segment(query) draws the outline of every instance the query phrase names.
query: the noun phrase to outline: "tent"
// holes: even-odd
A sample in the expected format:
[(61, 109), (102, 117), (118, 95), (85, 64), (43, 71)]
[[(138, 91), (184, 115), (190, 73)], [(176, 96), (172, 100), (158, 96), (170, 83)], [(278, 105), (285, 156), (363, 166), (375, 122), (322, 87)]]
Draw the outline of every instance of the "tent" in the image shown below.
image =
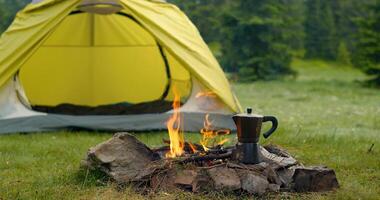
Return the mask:
[(233, 93), (223, 71), (191, 21), (174, 5), (158, 0), (35, 0), (18, 13), (14, 21), (0, 39), (0, 133), (53, 131), (63, 129), (82, 129), (104, 131), (141, 131), (166, 129), (165, 123), (173, 111), (171, 107), (175, 95), (181, 97), (181, 112), (183, 116), (183, 130), (188, 131), (198, 131), (202, 128), (205, 114), (209, 113), (215, 127), (235, 129), (230, 115), (241, 110), (239, 103)]

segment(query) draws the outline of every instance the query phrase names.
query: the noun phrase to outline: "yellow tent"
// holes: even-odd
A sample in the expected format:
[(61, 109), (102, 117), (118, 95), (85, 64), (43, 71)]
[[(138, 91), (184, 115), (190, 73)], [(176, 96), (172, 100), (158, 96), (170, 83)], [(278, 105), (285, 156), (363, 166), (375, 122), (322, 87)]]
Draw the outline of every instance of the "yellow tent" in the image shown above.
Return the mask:
[[(157, 108), (173, 100), (174, 93), (178, 93), (182, 98), (182, 111), (190, 113), (210, 113), (226, 115), (240, 111), (240, 107), (220, 66), (201, 37), (197, 29), (183, 13), (174, 5), (156, 0), (37, 0), (18, 13), (12, 25), (0, 38), (0, 123), (28, 116), (44, 116), (52, 110), (57, 114), (68, 114), (57, 112), (56, 108), (65, 105), (70, 105), (73, 110), (84, 109), (83, 113), (97, 107), (112, 105), (118, 109), (123, 105), (141, 105), (134, 108), (140, 111), (148, 106)], [(153, 109), (152, 113), (169, 111)], [(140, 114), (137, 110), (132, 114)]]

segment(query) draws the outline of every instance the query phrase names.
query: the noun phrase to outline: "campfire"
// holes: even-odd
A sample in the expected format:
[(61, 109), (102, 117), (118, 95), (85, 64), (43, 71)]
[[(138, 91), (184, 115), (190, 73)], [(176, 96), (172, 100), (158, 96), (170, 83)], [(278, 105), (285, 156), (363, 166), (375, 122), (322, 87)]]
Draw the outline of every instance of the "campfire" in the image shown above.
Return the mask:
[[(227, 129), (215, 129), (208, 113), (205, 115), (204, 124), (204, 128), (200, 130), (202, 137), (198, 144), (194, 144), (190, 142), (185, 142), (185, 138), (182, 129), (181, 131), (182, 119), (180, 109), (180, 95), (175, 89), (174, 91), (173, 112), (172, 116), (168, 119), (167, 124), (167, 128), (169, 136), (169, 141), (163, 141), (170, 144), (170, 150), (165, 154), (167, 158), (174, 158), (184, 156), (194, 155), (203, 156), (208, 154), (208, 152), (214, 152), (218, 150), (221, 150), (224, 144), (230, 140), (219, 136), (230, 135), (231, 131)], [(196, 96), (210, 95), (210, 93), (201, 93)]]
[(113, 138), (90, 149), (82, 163), (86, 168), (103, 172), (114, 181), (121, 185), (131, 184), (140, 190), (147, 191), (171, 190), (177, 188), (193, 192), (208, 192), (215, 191), (244, 192), (252, 194), (262, 195), (268, 192), (293, 191), (297, 192), (316, 191), (327, 191), (335, 189), (339, 186), (334, 170), (324, 167), (306, 167), (293, 158), (288, 152), (281, 148), (273, 145), (263, 147), (259, 145), (259, 139), (262, 122), (272, 121), (272, 128), (264, 134), (265, 138), (271, 135), (277, 128), (277, 120), (273, 117), (252, 114), (252, 109), (248, 109), (246, 114), (237, 114), (233, 118), (237, 126), (237, 144), (232, 146), (225, 146), (229, 141), (230, 130), (215, 128), (210, 114), (205, 114), (204, 119), (204, 127), (200, 130), (201, 138), (199, 142), (190, 142), (185, 140), (185, 136), (182, 131), (183, 123), (183, 118), (180, 111), (180, 95), (175, 91), (172, 115), (167, 121), (169, 140), (164, 139), (162, 147), (151, 149), (128, 133), (116, 133)]

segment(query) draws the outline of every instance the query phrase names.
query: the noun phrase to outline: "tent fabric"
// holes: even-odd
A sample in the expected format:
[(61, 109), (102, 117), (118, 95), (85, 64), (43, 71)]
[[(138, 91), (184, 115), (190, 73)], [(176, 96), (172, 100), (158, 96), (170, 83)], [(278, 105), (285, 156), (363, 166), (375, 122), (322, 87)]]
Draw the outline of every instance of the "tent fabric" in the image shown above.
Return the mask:
[[(154, 38), (139, 25), (130, 18), (120, 15), (96, 15), (88, 13), (79, 13), (70, 15), (59, 24), (29, 60), (21, 67), (19, 75), (27, 95), (32, 105), (43, 105), (54, 106), (64, 103), (86, 106), (96, 106), (114, 104), (122, 102), (135, 103), (140, 103), (160, 100), (166, 90), (169, 80), (166, 70), (166, 66), (159, 48)], [(182, 66), (169, 65), (172, 72)], [(186, 91), (182, 90), (181, 94), (186, 97), (190, 89)], [(178, 79), (178, 73), (172, 73), (172, 78)], [(189, 74), (183, 82), (190, 82)], [(72, 27), (78, 27), (73, 33)], [(184, 73), (189, 73), (185, 69)]]
[[(166, 113), (164, 114), (153, 114), (131, 115), (127, 117), (119, 116), (78, 116), (60, 115), (52, 114), (28, 117), (0, 120), (0, 135), (5, 134), (19, 132), (51, 132), (64, 129), (76, 129), (96, 131), (132, 131), (161, 130), (166, 130), (166, 120), (170, 117), (171, 113)], [(184, 124), (183, 130), (187, 132), (198, 132), (203, 125), (204, 113), (184, 113), (183, 116), (186, 120), (186, 124)], [(211, 114), (209, 118), (213, 120), (213, 126), (216, 128), (227, 128), (235, 132), (236, 128), (230, 115), (216, 114)]]
[(0, 87), (4, 85), (19, 69), (38, 48), (47, 34), (53, 29), (76, 7), (80, 0), (49, 0), (36, 4), (30, 4), (22, 11), (17, 14), (15, 20), (7, 30), (3, 34), (0, 39)]
[[(218, 63), (203, 40), (195, 27), (190, 21), (178, 8), (171, 4), (145, 0), (121, 0), (122, 5), (126, 11), (134, 17), (169, 53), (173, 57), (205, 86), (210, 90), (216, 93), (221, 100), (235, 113), (241, 110), (238, 102), (232, 92), (225, 76)], [(49, 35), (77, 6), (82, 1), (78, 0), (46, 0), (36, 4), (30, 4), (22, 11), (18, 13), (15, 20), (7, 31), (0, 37), (0, 87), (4, 85), (30, 58), (42, 46)]]
[[(32, 110), (28, 107), (27, 102), (21, 103), (20, 98), (22, 91), (20, 84), (16, 78), (7, 82), (7, 84), (0, 89), (0, 134), (35, 132), (49, 132), (63, 130), (72, 130), (113, 131), (147, 131), (166, 130), (166, 121), (172, 114), (172, 110), (165, 113), (159, 113), (123, 115), (114, 115), (110, 116), (98, 115), (76, 116), (70, 115), (54, 114), (39, 112)], [(183, 130), (189, 132), (197, 132), (202, 129), (204, 120), (207, 113), (211, 113), (210, 118), (216, 128), (227, 128), (232, 130), (236, 129), (233, 122), (231, 112), (225, 107), (223, 103), (208, 97), (202, 100), (196, 99), (196, 97), (202, 89), (202, 85), (194, 79), (193, 82), (192, 94), (186, 102), (180, 109), (184, 120), (183, 126)], [(200, 111), (199, 104), (203, 105)]]

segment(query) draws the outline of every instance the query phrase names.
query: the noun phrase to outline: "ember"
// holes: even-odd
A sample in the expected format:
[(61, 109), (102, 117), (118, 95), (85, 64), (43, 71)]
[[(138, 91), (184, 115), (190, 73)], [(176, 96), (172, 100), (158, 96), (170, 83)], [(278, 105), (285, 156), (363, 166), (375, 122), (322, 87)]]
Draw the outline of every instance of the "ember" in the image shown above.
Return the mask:
[(191, 143), (189, 141), (189, 146), (191, 149), (192, 153), (196, 153), (197, 151), (196, 147)]

